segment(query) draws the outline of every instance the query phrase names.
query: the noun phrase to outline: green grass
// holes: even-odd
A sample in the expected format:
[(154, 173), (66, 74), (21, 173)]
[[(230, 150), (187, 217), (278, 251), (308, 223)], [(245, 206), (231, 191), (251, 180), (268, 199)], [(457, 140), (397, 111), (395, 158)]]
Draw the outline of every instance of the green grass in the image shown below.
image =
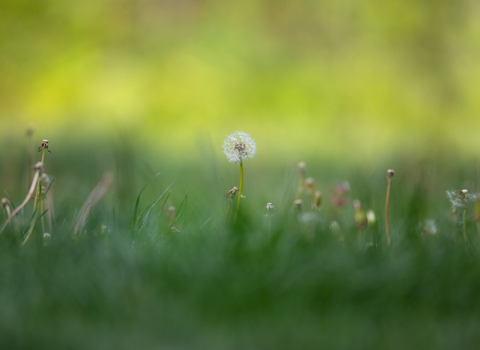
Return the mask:
[[(313, 175), (324, 196), (321, 211), (310, 221), (294, 212), (292, 206), (297, 184), (295, 166), (259, 165), (253, 159), (245, 163), (245, 196), (236, 223), (224, 223), (227, 204), (223, 194), (238, 181), (237, 166), (208, 157), (197, 164), (146, 164), (139, 155), (127, 148), (116, 150), (115, 182), (102, 200), (92, 208), (83, 230), (74, 236), (75, 218), (81, 216), (81, 205), (101, 177), (103, 163), (94, 161), (81, 150), (63, 158), (54, 153), (46, 155), (46, 169), (56, 178), (50, 194), (54, 196), (56, 213), (50, 241), (42, 241), (39, 221), (30, 240), (21, 248), (22, 233), (28, 225), (32, 208), (28, 205), (20, 215), (19, 229), (10, 226), (0, 236), (0, 348), (5, 349), (164, 349), (406, 349), (476, 349), (480, 340), (480, 298), (479, 239), (476, 224), (471, 220), (473, 204), (468, 205), (468, 242), (463, 241), (460, 214), (454, 226), (444, 190), (469, 185), (473, 193), (476, 179), (471, 169), (449, 173), (434, 165), (422, 167), (400, 163), (393, 181), (390, 213), (392, 246), (386, 246), (383, 213), (386, 185), (384, 168), (346, 170), (340, 179), (351, 181), (350, 203), (340, 212), (333, 213), (329, 198), (330, 187), (344, 171), (313, 160), (307, 161), (307, 176)], [(357, 199), (377, 213), (377, 222), (360, 233), (354, 226), (351, 199)], [(15, 203), (21, 202), (24, 181), (20, 166), (16, 176), (8, 177), (2, 172), (2, 183), (19, 185), (9, 190)], [(423, 223), (428, 217), (436, 221), (438, 232), (432, 236), (422, 235)], [(270, 200), (277, 207), (269, 232), (264, 206)], [(178, 233), (171, 230), (172, 222), (165, 210), (170, 205), (177, 207)], [(158, 171), (162, 171), (143, 191), (134, 216), (139, 191)], [(340, 224), (340, 231), (330, 230), (330, 222), (335, 218)], [(165, 192), (144, 221), (146, 210)]]

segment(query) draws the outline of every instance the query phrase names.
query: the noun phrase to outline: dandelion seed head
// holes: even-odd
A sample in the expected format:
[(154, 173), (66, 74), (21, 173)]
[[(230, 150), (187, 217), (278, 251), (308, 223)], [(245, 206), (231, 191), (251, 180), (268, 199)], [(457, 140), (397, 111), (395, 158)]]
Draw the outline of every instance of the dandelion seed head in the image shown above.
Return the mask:
[(465, 189), (463, 190), (447, 190), (446, 193), (447, 197), (451, 204), (453, 212), (454, 210), (455, 212), (455, 208), (459, 207), (463, 207), (464, 203), (465, 202), (476, 201), (477, 197), (477, 194), (471, 194), (467, 192), (469, 191)]
[(254, 141), (248, 133), (236, 131), (234, 134), (228, 135), (223, 144), (224, 152), (230, 162), (237, 163), (241, 163), (245, 159), (251, 158), (255, 155), (256, 151), (256, 145)]

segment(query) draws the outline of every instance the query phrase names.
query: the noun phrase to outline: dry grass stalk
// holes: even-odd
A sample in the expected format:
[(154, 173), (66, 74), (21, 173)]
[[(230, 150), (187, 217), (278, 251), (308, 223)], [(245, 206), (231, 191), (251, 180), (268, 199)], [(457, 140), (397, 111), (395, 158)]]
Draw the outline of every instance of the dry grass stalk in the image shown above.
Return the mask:
[(28, 202), (32, 197), (34, 195), (37, 184), (39, 177), (43, 164), (42, 162), (38, 162), (34, 167), (35, 171), (31, 186), (24, 201), (12, 212), (10, 216), (6, 221), (0, 231), (1, 234), (5, 228), (12, 219)]
[(110, 186), (113, 180), (113, 175), (110, 171), (104, 174), (102, 179), (94, 189), (89, 195), (86, 200), (82, 207), (80, 212), (82, 215), (77, 218), (77, 222), (74, 229), (74, 234), (77, 234), (81, 228), (83, 228), (91, 210), (94, 205), (103, 197)]

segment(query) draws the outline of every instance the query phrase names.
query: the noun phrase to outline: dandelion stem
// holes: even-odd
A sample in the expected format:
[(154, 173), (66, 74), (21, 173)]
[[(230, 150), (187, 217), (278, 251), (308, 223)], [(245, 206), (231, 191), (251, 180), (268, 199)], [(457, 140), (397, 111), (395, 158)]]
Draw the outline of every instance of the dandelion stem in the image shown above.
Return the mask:
[(237, 205), (234, 218), (234, 221), (236, 221), (237, 214), (239, 210), (242, 193), (243, 187), (243, 162), (240, 162), (240, 183), (238, 196)]

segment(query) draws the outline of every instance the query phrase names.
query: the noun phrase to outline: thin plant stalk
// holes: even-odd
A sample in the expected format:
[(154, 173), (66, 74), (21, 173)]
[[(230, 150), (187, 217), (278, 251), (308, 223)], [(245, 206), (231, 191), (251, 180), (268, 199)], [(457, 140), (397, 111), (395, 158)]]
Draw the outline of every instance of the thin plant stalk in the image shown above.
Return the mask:
[[(41, 220), (42, 230), (42, 234), (46, 232), (45, 229), (45, 220), (44, 215), (42, 215)], [(44, 201), (42, 197), (40, 200), (40, 213), (43, 213), (44, 211)], [(40, 188), (39, 195), (43, 197), (42, 195), (42, 191)]]
[(389, 230), (389, 206), (390, 198), (391, 180), (394, 174), (394, 170), (389, 169), (387, 172), (387, 191), (386, 195), (385, 212), (385, 223), (386, 227), (385, 228), (386, 232), (387, 244), (389, 247), (391, 244), (391, 238)]
[(229, 201), (229, 202), (226, 215), (226, 222), (228, 222), (228, 219), (231, 208), (232, 201)]
[(227, 198), (229, 203), (228, 206), (226, 216), (226, 222), (228, 222), (228, 219), (231, 208), (232, 202), (238, 189), (238, 188), (234, 186), (233, 188), (225, 193), (225, 197)]
[(6, 221), (3, 226), (0, 230), (0, 234), (1, 233), (12, 219), (28, 202), (31, 198), (34, 193), (35, 193), (35, 189), (38, 182), (39, 176), (41, 169), (41, 164), (37, 163), (35, 167), (35, 173), (32, 182), (31, 186), (27, 195), (23, 202), (12, 212), (10, 216)]
[(240, 162), (240, 183), (238, 197), (237, 201), (237, 205), (234, 218), (234, 222), (236, 221), (237, 215), (239, 210), (242, 193), (243, 187), (243, 162)]
[[(37, 189), (34, 200), (33, 210), (35, 210), (37, 203), (37, 201), (40, 195), (40, 178), (38, 178), (37, 183)], [(45, 153), (45, 148), (43, 148), (42, 151), (42, 159), (41, 161), (43, 165)]]
[(467, 241), (466, 226), (466, 201), (464, 198), (463, 203), (463, 237), (465, 242)]

